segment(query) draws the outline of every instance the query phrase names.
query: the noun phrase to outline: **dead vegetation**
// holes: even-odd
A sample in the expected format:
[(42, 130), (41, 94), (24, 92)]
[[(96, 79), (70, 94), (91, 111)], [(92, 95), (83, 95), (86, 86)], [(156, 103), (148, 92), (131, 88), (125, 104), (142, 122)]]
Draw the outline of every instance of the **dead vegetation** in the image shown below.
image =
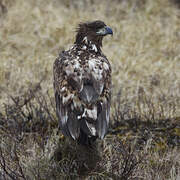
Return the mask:
[[(0, 96), (0, 179), (10, 180), (15, 179), (39, 180), (50, 179), (121, 179), (174, 180), (180, 178), (180, 73), (179, 69), (180, 65), (180, 26), (178, 1), (162, 0), (117, 0), (100, 3), (92, 1), (34, 0), (29, 1), (17, 0), (0, 0), (0, 7)], [(99, 141), (95, 144), (93, 150), (78, 146), (75, 142), (70, 142), (58, 131), (52, 84), (52, 64), (59, 51), (68, 48), (73, 41), (75, 33), (76, 23), (92, 19), (102, 19), (114, 29), (114, 38), (105, 40), (103, 50), (111, 61), (113, 72), (113, 93), (110, 129), (104, 141)]]
[[(1, 113), (0, 126), (1, 141), (0, 152), (0, 158), (1, 176), (5, 179), (78, 179), (84, 178), (89, 179), (158, 179), (164, 178), (169, 179), (177, 177), (179, 170), (179, 150), (180, 140), (179, 131), (180, 127), (177, 119), (169, 117), (166, 119), (146, 119), (141, 111), (137, 111), (135, 102), (130, 103), (134, 105), (128, 105), (128, 99), (124, 100), (124, 104), (121, 100), (122, 94), (119, 93), (112, 106), (113, 110), (110, 130), (104, 141), (100, 141), (95, 144), (93, 149), (89, 149), (79, 146), (74, 142), (70, 142), (61, 135), (57, 128), (57, 120), (55, 115), (54, 100), (48, 93), (43, 94), (41, 88), (41, 83), (39, 83), (19, 97), (9, 97), (12, 103), (4, 104), (4, 113)], [(155, 118), (156, 112), (151, 110), (152, 106), (149, 105), (149, 115)], [(154, 103), (145, 100), (143, 103)], [(164, 113), (165, 109), (161, 109), (161, 113)], [(148, 104), (143, 104), (144, 106), (148, 106)]]

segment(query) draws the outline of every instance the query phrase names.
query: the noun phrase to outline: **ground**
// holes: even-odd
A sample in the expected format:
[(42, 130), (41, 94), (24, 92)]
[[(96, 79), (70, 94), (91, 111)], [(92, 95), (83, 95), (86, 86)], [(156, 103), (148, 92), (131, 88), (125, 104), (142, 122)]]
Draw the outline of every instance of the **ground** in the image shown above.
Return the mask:
[[(122, 0), (106, 1), (80, 0), (76, 1), (70, 0), (31, 0), (27, 1), (21, 0), (0, 0), (0, 133), (0, 179), (26, 179), (30, 180), (59, 179), (125, 179), (162, 180), (166, 179), (173, 180), (180, 178), (180, 56), (180, 4), (178, 0)], [(111, 123), (109, 131), (104, 141), (97, 141), (92, 149), (81, 147), (63, 137), (57, 128), (52, 79), (52, 65), (59, 52), (69, 48), (74, 41), (77, 24), (84, 21), (98, 20), (102, 20), (113, 29), (114, 33), (113, 37), (105, 37), (103, 44), (103, 51), (111, 62), (112, 68), (113, 92), (111, 111)]]

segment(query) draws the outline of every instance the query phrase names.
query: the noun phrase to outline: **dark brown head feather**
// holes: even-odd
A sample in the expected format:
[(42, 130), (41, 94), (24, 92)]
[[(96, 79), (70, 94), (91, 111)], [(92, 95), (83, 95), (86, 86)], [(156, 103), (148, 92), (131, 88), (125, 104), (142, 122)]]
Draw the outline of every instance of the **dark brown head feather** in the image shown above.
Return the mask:
[(80, 44), (84, 43), (82, 42), (85, 36), (86, 37), (88, 37), (86, 38), (98, 47), (96, 48), (100, 48), (102, 46), (102, 42), (103, 36), (101, 36), (95, 33), (99, 30), (107, 25), (103, 22), (99, 20), (96, 21), (90, 22), (80, 23), (77, 29), (76, 30), (77, 32), (76, 37), (75, 44)]

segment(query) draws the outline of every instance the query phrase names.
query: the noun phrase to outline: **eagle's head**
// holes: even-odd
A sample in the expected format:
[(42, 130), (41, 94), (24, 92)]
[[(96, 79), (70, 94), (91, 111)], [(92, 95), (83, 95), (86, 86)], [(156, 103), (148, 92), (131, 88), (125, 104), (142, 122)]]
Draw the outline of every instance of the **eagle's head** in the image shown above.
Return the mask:
[(113, 32), (111, 28), (106, 25), (103, 21), (98, 20), (96, 21), (90, 22), (80, 23), (77, 29), (77, 32), (75, 44), (78, 44), (91, 43), (97, 46), (97, 47), (99, 50), (102, 45), (102, 40), (104, 36), (109, 35), (107, 34), (113, 35)]

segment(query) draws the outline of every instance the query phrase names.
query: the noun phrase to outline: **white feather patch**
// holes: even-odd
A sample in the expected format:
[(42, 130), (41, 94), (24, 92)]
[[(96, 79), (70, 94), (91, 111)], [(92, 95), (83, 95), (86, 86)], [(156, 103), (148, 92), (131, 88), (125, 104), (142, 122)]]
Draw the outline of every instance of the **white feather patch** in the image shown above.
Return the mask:
[(97, 107), (95, 106), (94, 105), (93, 109), (86, 109), (88, 108), (85, 109), (83, 114), (82, 117), (86, 117), (96, 120), (97, 118)]
[(83, 39), (83, 40), (87, 45), (88, 41), (86, 35)]
[[(62, 126), (64, 126), (67, 122), (68, 117), (67, 114), (67, 110), (65, 113), (65, 116), (61, 116), (61, 120)], [(61, 115), (64, 114), (60, 112)]]
[(96, 63), (96, 59), (92, 59), (88, 61), (89, 67), (90, 71), (91, 70), (95, 69)]
[(61, 89), (60, 90), (61, 93), (66, 91), (66, 87), (64, 87)]
[(84, 45), (82, 48), (84, 50), (88, 49), (86, 48), (88, 47)]
[(75, 64), (74, 63), (73, 67), (78, 69), (80, 66), (80, 62), (79, 64), (78, 60), (74, 60)]
[(68, 101), (74, 97), (74, 94), (68, 94), (65, 98), (63, 95), (62, 100), (63, 105), (64, 104), (68, 102)]
[(88, 128), (93, 136), (96, 136), (96, 130), (93, 124), (91, 124), (86, 121), (86, 124)]
[(95, 44), (92, 44), (92, 51), (93, 49), (96, 53), (97, 52), (97, 48)]
[(103, 66), (106, 71), (109, 70), (109, 65), (105, 62), (104, 61)]
[(94, 79), (94, 80), (99, 81), (103, 78), (103, 69), (100, 69), (99, 66), (101, 63), (96, 59), (92, 59), (88, 61), (89, 67), (89, 73), (91, 73)]
[(68, 76), (74, 72), (74, 69), (72, 65), (70, 63), (65, 69), (65, 71), (67, 75)]

